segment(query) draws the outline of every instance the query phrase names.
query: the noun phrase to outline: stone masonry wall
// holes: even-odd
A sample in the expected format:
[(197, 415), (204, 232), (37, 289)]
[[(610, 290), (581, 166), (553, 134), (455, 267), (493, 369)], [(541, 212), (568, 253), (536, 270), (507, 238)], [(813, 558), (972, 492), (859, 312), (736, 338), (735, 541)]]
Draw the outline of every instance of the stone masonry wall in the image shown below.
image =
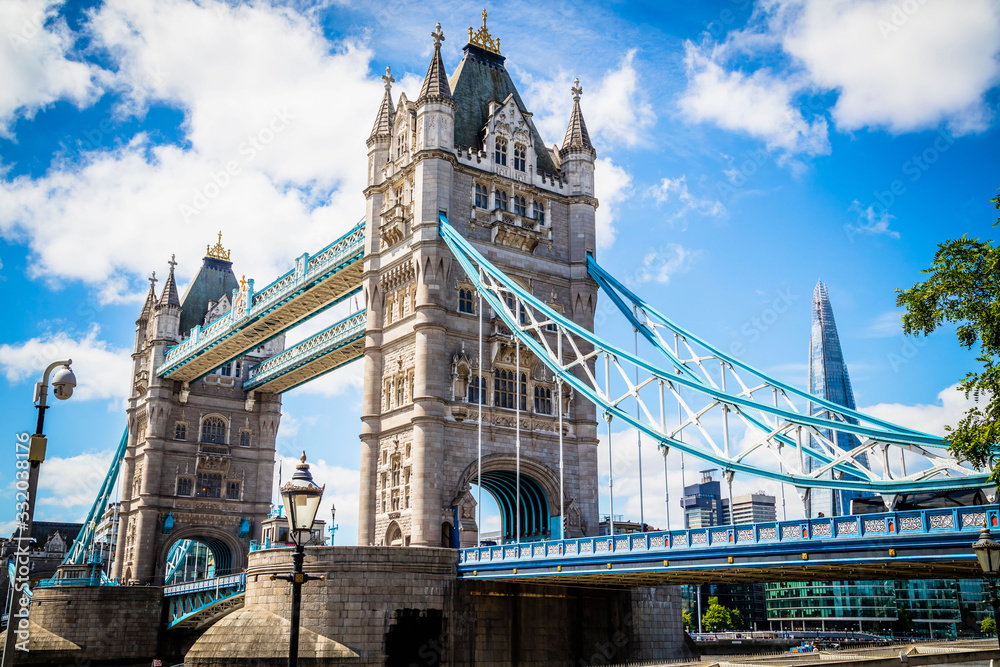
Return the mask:
[[(685, 655), (679, 593), (675, 587), (624, 590), (587, 589), (494, 582), (459, 581), (455, 574), (458, 551), (432, 548), (318, 547), (307, 549), (304, 570), (312, 576), (327, 576), (327, 580), (304, 583), (301, 610), (302, 641), (299, 655), (300, 665), (545, 665), (596, 664), (681, 657)], [(284, 580), (270, 580), (270, 574), (290, 572), (292, 552), (285, 548), (252, 553), (248, 573), (246, 606), (212, 625), (184, 657), (187, 667), (284, 665), (287, 655), (291, 585)]]

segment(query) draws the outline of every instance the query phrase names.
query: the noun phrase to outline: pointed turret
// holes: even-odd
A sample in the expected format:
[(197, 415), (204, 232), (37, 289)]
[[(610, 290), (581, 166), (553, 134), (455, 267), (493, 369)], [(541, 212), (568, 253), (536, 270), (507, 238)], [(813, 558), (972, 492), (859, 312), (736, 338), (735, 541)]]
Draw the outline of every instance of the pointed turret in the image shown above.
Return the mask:
[(157, 309), (169, 306), (180, 308), (180, 302), (174, 276), (174, 267), (176, 266), (175, 255), (172, 255), (171, 259), (168, 263), (170, 267), (167, 280), (159, 301), (157, 305)]
[(431, 33), (434, 43), (434, 49), (431, 61), (417, 101), (419, 102), (424, 99), (437, 97), (452, 100), (452, 94), (440, 51), (441, 42), (445, 39), (442, 31), (441, 24), (437, 22), (435, 32)]
[(381, 105), (368, 141), (369, 146), (379, 138), (383, 137), (387, 138), (391, 136), (392, 126), (394, 118), (394, 109), (391, 94), (391, 84), (396, 80), (392, 77), (390, 67), (386, 66), (386, 74), (381, 77), (384, 81), (385, 91)]
[(596, 156), (580, 106), (580, 97), (583, 91), (578, 78), (576, 78), (572, 90), (574, 104), (562, 147), (560, 151), (561, 156), (572, 150), (586, 150)]
[(155, 284), (157, 280), (153, 271), (149, 279), (150, 285), (149, 291), (138, 319), (136, 323), (138, 325), (143, 325), (148, 321), (154, 307), (155, 307), (157, 300), (155, 293)]

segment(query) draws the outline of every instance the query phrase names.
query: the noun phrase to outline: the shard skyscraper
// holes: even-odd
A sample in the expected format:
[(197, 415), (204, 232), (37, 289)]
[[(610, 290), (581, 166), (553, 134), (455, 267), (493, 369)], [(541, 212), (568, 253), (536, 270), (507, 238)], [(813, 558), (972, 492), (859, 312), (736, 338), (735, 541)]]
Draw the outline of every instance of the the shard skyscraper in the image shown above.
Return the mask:
[[(853, 410), (856, 406), (853, 392), (826, 286), (821, 279), (814, 289), (812, 307), (812, 325), (810, 343), (809, 388), (811, 393)], [(850, 513), (850, 500), (861, 496), (861, 493), (853, 491), (838, 491), (826, 489), (813, 489), (811, 493), (811, 506), (808, 511), (811, 517), (816, 517), (821, 513), (827, 517)], [(843, 450), (850, 450), (859, 443), (854, 436), (846, 433), (828, 433), (826, 437), (836, 436), (835, 445)], [(825, 407), (813, 404), (809, 410), (814, 415), (825, 416)], [(867, 461), (863, 459), (858, 462), (865, 466)]]

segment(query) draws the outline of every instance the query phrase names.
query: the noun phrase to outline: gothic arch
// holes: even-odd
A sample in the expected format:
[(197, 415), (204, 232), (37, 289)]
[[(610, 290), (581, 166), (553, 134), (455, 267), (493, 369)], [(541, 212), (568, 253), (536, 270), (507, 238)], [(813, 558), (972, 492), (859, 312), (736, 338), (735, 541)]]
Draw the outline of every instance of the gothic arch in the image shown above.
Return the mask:
[(235, 572), (241, 572), (247, 566), (247, 547), (241, 544), (234, 535), (220, 529), (206, 526), (190, 526), (172, 532), (161, 544), (157, 558), (155, 575), (156, 581), (162, 581), (170, 548), (177, 542), (187, 539), (196, 540), (207, 545), (212, 552), (218, 568)]
[[(396, 521), (391, 521), (387, 529), (384, 542), (385, 546), (403, 546), (403, 538), (402, 531), (399, 525)], [(398, 544), (394, 544), (394, 542), (398, 542)]]

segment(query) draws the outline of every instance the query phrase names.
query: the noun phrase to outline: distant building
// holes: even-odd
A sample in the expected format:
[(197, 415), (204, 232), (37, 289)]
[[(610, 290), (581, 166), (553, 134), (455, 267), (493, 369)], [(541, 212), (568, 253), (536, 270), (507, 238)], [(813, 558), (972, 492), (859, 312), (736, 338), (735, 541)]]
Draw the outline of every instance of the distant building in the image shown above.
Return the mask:
[[(39, 580), (50, 578), (61, 563), (84, 524), (57, 522), (33, 521), (30, 536), (30, 557), (31, 567), (29, 578), (32, 586)], [(18, 545), (16, 531), (6, 543), (3, 558), (5, 564), (6, 558)], [(6, 564), (0, 576), (0, 585), (8, 586)]]
[[(852, 410), (857, 408), (826, 285), (820, 280), (814, 290), (812, 306), (812, 322), (809, 358), (809, 389), (812, 394)], [(863, 497), (861, 493), (853, 491), (825, 489), (811, 489), (807, 509), (807, 516), (835, 516), (849, 514), (851, 499)], [(852, 434), (827, 432), (826, 436), (832, 439), (840, 450), (849, 451), (859, 444)], [(810, 414), (826, 417), (827, 409), (820, 405), (810, 403)], [(867, 460), (862, 456), (857, 460), (863, 465), (867, 465)], [(809, 457), (810, 468), (814, 461)]]
[[(614, 521), (614, 534), (619, 535), (643, 532), (643, 525), (637, 522), (623, 519), (622, 515), (616, 515)], [(599, 535), (610, 535), (610, 519), (609, 515), (601, 515), (599, 526)], [(648, 531), (657, 529), (651, 528), (647, 525), (644, 530)]]
[(106, 563), (110, 563), (114, 557), (114, 551), (117, 541), (121, 502), (109, 502), (96, 527), (93, 542), (93, 549), (101, 555)]
[(771, 522), (776, 520), (776, 505), (774, 496), (766, 495), (762, 492), (738, 496), (732, 498), (732, 524), (745, 524)]
[(701, 471), (702, 478), (700, 483), (684, 487), (684, 495), (680, 502), (684, 512), (685, 528), (698, 528), (729, 524), (728, 503), (724, 502), (720, 482), (713, 479), (714, 469)]

